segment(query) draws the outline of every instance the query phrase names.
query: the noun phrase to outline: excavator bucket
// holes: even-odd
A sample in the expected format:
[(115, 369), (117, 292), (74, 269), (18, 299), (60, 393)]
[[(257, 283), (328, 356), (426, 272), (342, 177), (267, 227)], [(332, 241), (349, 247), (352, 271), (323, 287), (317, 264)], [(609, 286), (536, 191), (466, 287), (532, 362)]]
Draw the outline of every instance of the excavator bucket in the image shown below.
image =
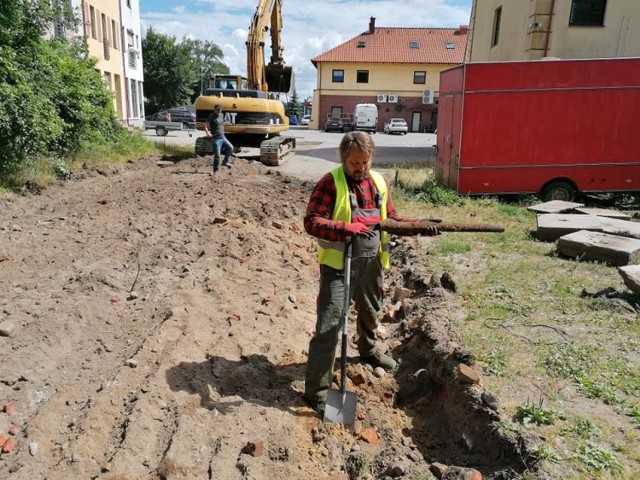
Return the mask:
[(269, 92), (277, 92), (288, 93), (291, 89), (293, 77), (293, 71), (291, 66), (279, 65), (267, 65), (265, 68), (265, 76)]

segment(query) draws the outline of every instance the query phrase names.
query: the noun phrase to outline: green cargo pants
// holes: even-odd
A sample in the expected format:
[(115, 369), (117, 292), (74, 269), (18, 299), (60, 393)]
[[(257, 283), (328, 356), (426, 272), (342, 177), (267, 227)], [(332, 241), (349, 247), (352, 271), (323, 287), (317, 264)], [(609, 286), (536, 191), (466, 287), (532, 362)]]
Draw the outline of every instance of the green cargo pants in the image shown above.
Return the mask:
[[(320, 288), (317, 300), (317, 320), (315, 333), (310, 342), (305, 382), (305, 397), (312, 402), (325, 401), (327, 391), (331, 386), (336, 352), (341, 331), (341, 316), (344, 300), (344, 274), (342, 270), (337, 270), (325, 265), (320, 265)], [(379, 256), (365, 258), (352, 258), (351, 273), (350, 298), (354, 301), (357, 312), (357, 350), (362, 357), (372, 355), (376, 345), (376, 336), (375, 331), (378, 325), (377, 317), (382, 304), (383, 271)]]

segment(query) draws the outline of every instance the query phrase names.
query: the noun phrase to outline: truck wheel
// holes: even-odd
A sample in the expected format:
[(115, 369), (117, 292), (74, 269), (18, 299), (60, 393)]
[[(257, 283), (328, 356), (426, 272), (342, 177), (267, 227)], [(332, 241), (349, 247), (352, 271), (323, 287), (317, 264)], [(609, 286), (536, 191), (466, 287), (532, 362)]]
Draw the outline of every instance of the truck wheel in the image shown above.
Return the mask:
[(543, 201), (560, 200), (569, 202), (575, 200), (576, 190), (572, 185), (567, 182), (561, 181), (553, 181), (543, 188), (540, 195)]
[(155, 131), (157, 136), (166, 136), (168, 132), (166, 128), (162, 126), (157, 126)]

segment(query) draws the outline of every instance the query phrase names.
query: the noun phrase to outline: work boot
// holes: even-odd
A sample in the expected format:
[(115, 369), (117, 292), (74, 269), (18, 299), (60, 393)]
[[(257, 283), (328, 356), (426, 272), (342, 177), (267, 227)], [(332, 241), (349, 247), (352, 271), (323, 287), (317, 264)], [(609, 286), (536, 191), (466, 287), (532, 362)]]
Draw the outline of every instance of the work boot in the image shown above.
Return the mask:
[(388, 372), (392, 372), (396, 370), (397, 364), (395, 360), (391, 357), (379, 351), (374, 351), (372, 355), (366, 356), (361, 356), (362, 361), (369, 364), (374, 368), (380, 367)]
[(303, 396), (304, 399), (307, 404), (323, 418), (324, 416), (326, 406), (326, 402), (321, 400), (314, 400), (309, 398), (305, 396)]

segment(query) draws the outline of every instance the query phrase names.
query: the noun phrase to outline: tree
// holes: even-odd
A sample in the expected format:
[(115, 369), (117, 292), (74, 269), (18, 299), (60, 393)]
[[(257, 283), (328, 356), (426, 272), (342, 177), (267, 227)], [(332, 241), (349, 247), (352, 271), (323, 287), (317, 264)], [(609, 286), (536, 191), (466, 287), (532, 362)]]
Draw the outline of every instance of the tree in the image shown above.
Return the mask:
[(43, 37), (54, 23), (61, 23), (71, 29), (76, 21), (64, 2), (52, 2), (48, 0), (2, 0), (0, 7), (0, 175), (7, 175), (20, 171), (30, 161), (37, 158), (53, 163), (71, 155), (87, 142), (112, 139), (125, 132), (114, 117), (113, 97), (102, 82), (99, 73), (95, 71), (95, 61), (79, 58), (77, 47), (59, 39), (47, 40)]
[(149, 28), (142, 43), (144, 63), (143, 67), (145, 83), (146, 110), (150, 113), (190, 102), (190, 90), (189, 86), (195, 78), (191, 68), (191, 63), (186, 51), (177, 44), (175, 37), (156, 33), (153, 28)]
[(287, 104), (287, 115), (294, 115), (300, 118), (303, 114), (304, 109), (302, 104), (299, 101), (298, 95), (296, 90), (294, 88), (291, 98)]
[(191, 96), (192, 103), (209, 85), (209, 80), (213, 74), (229, 74), (229, 68), (222, 61), (224, 55), (220, 47), (212, 42), (195, 39), (184, 39), (181, 45), (186, 49), (191, 61), (191, 69), (197, 76), (196, 81), (190, 85), (192, 91)]
[(157, 33), (152, 27), (148, 29), (142, 43), (144, 62), (146, 109), (151, 113), (182, 104), (191, 104), (200, 93), (201, 88), (206, 88), (211, 73), (228, 73), (228, 67), (222, 63), (223, 52), (215, 43), (207, 41), (184, 39), (181, 43), (177, 42), (175, 37)]

